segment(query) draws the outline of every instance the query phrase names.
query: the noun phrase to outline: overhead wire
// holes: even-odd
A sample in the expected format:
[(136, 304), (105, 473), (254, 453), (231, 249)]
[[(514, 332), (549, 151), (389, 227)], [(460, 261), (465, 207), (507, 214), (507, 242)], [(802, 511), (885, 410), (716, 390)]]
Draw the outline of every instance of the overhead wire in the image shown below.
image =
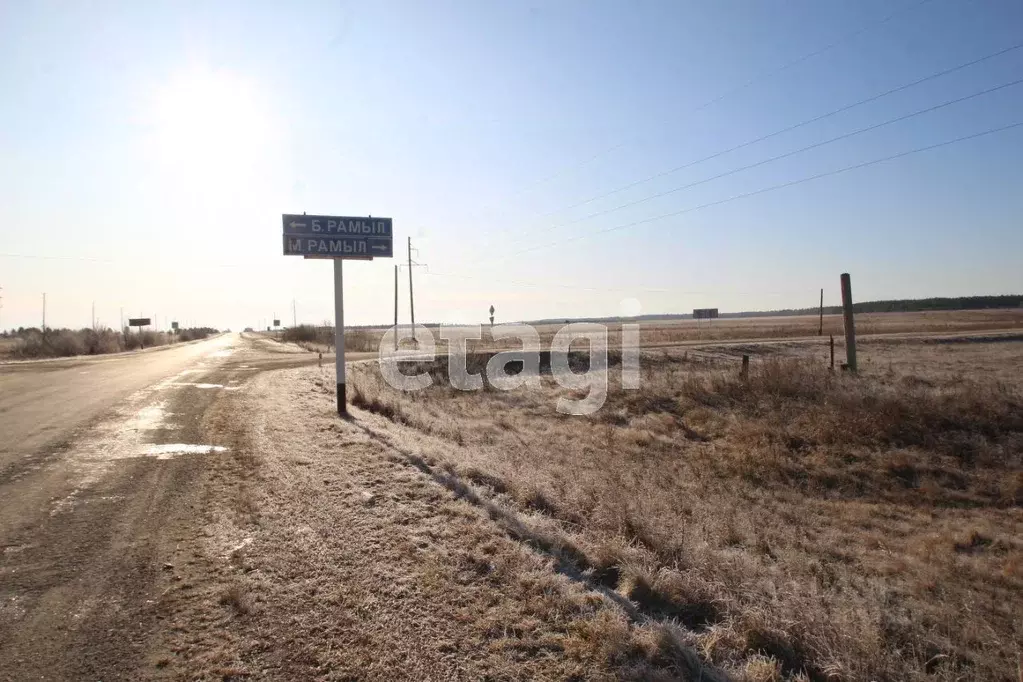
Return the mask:
[[(934, 0), (918, 0), (918, 2), (901, 7), (878, 19), (870, 22), (824, 46), (799, 56), (774, 68), (756, 74), (741, 84), (733, 87), (707, 100), (686, 112), (686, 115), (694, 114), (754, 85), (760, 81), (777, 75), (801, 63), (821, 55), (847, 42), (868, 31), (882, 26), (901, 14), (914, 10)], [(629, 144), (632, 140), (626, 140), (604, 149), (580, 162), (576, 162), (526, 185), (506, 196), (501, 203), (505, 202), (533, 189), (538, 186), (556, 179), (570, 172), (587, 165)], [(494, 205), (481, 207), (477, 212), (494, 208)]]
[(542, 218), (583, 206), (691, 167), (812, 124), (936, 79), (1023, 48), (1023, 41), (983, 56), (928, 75), (910, 82), (891, 88), (879, 93), (763, 135), (748, 140), (705, 156), (612, 189), (578, 202), (536, 215), (535, 218)]
[(721, 178), (758, 167), (836, 142), (929, 113), (1021, 84), (1023, 79), (1018, 79), (1013, 81), (1001, 84), (886, 120), (879, 123), (864, 127), (793, 150), (732, 169), (613, 207), (594, 212), (566, 222), (546, 228), (552, 231), (624, 209), (628, 208)]
[(498, 259), (489, 261), (489, 265), (526, 253), (587, 239), (612, 232), (661, 220), (748, 198), (863, 168), (979, 138), (1003, 132), (1023, 126), (1023, 120), (1006, 125), (966, 135), (893, 154), (796, 179), (694, 206), (606, 228), (565, 239), (512, 252)]

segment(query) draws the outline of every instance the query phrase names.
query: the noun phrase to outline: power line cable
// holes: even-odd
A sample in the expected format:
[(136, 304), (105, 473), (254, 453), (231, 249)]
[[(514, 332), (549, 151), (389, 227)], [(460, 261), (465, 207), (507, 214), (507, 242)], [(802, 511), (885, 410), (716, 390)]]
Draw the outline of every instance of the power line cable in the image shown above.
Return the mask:
[[(756, 74), (746, 81), (723, 92), (688, 111), (686, 115), (694, 114), (750, 87), (760, 81), (777, 75), (801, 63), (823, 54), (851, 40), (868, 31), (886, 24), (899, 15), (916, 9), (934, 0), (920, 0), (915, 3), (898, 9), (877, 20), (870, 22), (859, 28), (822, 47), (802, 55), (779, 66)], [(574, 163), (524, 186), (505, 197), (504, 202), (514, 198), (540, 185), (547, 183), (628, 145), (631, 140), (627, 140), (611, 146), (579, 162)], [(495, 205), (483, 206), (478, 212), (493, 209)]]
[(551, 231), (653, 200), (718, 179), (789, 157), (845, 139), (900, 122), (956, 104), (999, 91), (1023, 83), (1023, 78), (1005, 83), (896, 117), (787, 152), (752, 163), (734, 168), (726, 171), (610, 208), (594, 212), (567, 222), (546, 228)]
[(540, 218), (577, 208), (671, 174), (786, 133), (875, 101), (883, 98), (1003, 55), (1023, 47), (1023, 41), (1016, 44), (981, 57), (929, 75), (893, 88), (833, 110), (746, 141), (703, 157), (615, 188), (573, 204), (539, 214), (535, 217)]
[(489, 263), (501, 262), (514, 256), (597, 236), (611, 232), (652, 222), (720, 205), (835, 175), (924, 152), (966, 141), (1006, 131), (1023, 126), (1023, 120), (1011, 124), (963, 136), (918, 148), (820, 173), (790, 181), (735, 195), (718, 200), (679, 210), (670, 212), (580, 235), (563, 240), (515, 251)]

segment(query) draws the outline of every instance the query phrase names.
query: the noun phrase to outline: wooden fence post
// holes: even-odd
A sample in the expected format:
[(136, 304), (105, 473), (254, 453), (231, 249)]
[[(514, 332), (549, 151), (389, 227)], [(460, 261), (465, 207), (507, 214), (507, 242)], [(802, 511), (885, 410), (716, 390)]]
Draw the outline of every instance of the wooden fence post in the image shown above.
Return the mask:
[(841, 287), (843, 307), (847, 362), (845, 368), (854, 373), (857, 371), (857, 364), (856, 345), (852, 296), (851, 289), (851, 279), (848, 273), (841, 274)]

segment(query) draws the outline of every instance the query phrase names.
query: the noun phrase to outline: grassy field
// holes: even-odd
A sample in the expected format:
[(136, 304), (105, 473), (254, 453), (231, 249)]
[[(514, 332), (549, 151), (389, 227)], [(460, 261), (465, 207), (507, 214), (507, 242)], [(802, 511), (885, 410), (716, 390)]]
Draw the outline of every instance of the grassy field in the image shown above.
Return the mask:
[[(624, 390), (612, 366), (607, 404), (593, 416), (581, 417), (556, 413), (556, 398), (572, 393), (545, 377), (535, 390), (462, 392), (447, 385), (445, 360), (425, 366), (438, 381), (424, 392), (400, 393), (386, 385), (372, 362), (354, 366), (349, 391), (356, 406), (385, 418), (396, 430), (393, 443), (443, 475), (446, 486), (483, 502), (506, 533), (548, 556), (557, 570), (622, 603), (629, 622), (661, 625), (705, 665), (743, 680), (1018, 679), (1023, 626), (1019, 616), (1023, 591), (1023, 374), (1023, 343), (1017, 334), (1002, 340), (864, 339), (859, 377), (827, 370), (825, 346), (795, 342), (655, 349), (644, 352), (640, 390)], [(1020, 327), (1018, 310), (969, 313), (865, 315), (858, 319), (860, 332), (953, 332)], [(644, 659), (652, 671), (665, 669), (665, 648), (651, 655), (648, 632), (613, 619), (588, 625), (590, 655), (622, 666)], [(714, 322), (723, 339), (815, 334), (817, 321), (806, 317)], [(688, 322), (644, 325), (644, 340), (686, 340), (710, 332)], [(749, 377), (739, 377), (739, 355), (752, 354)], [(680, 660), (668, 669), (693, 671), (692, 663)]]
[[(646, 348), (682, 344), (699, 344), (718, 341), (785, 339), (817, 336), (820, 325), (819, 316), (766, 316), (764, 317), (728, 318), (709, 321), (683, 320), (645, 320), (640, 323), (641, 345)], [(998, 309), (994, 310), (861, 314), (856, 316), (857, 333), (861, 336), (880, 334), (955, 334), (999, 330), (1023, 331), (1023, 309)], [(267, 337), (296, 343), (308, 350), (327, 352), (333, 348), (333, 326), (303, 326), (280, 333), (260, 333)], [(376, 351), (387, 329), (378, 327), (346, 329), (346, 349), (358, 352)], [(844, 337), (842, 316), (826, 315), (823, 320), (823, 338), (833, 334), (838, 342)], [(564, 323), (545, 323), (534, 326), (539, 334), (542, 346), (546, 347)], [(469, 345), (478, 348), (516, 348), (517, 341), (493, 342), (487, 333), (488, 326), (484, 325), (483, 339)], [(622, 322), (607, 323), (609, 343), (613, 346), (620, 343)], [(430, 329), (440, 346), (442, 342), (436, 325), (430, 325)], [(408, 325), (401, 325), (401, 333), (407, 333)]]

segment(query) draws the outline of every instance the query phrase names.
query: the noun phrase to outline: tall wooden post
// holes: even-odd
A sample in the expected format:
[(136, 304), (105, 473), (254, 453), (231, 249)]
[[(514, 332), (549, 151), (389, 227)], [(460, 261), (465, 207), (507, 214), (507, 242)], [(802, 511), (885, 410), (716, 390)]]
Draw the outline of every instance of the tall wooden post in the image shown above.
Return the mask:
[(823, 336), (823, 288), (821, 288), (820, 299), (819, 336)]
[(841, 290), (843, 307), (847, 363), (847, 369), (852, 372), (857, 372), (857, 364), (856, 345), (852, 296), (850, 275), (844, 272), (841, 276)]

